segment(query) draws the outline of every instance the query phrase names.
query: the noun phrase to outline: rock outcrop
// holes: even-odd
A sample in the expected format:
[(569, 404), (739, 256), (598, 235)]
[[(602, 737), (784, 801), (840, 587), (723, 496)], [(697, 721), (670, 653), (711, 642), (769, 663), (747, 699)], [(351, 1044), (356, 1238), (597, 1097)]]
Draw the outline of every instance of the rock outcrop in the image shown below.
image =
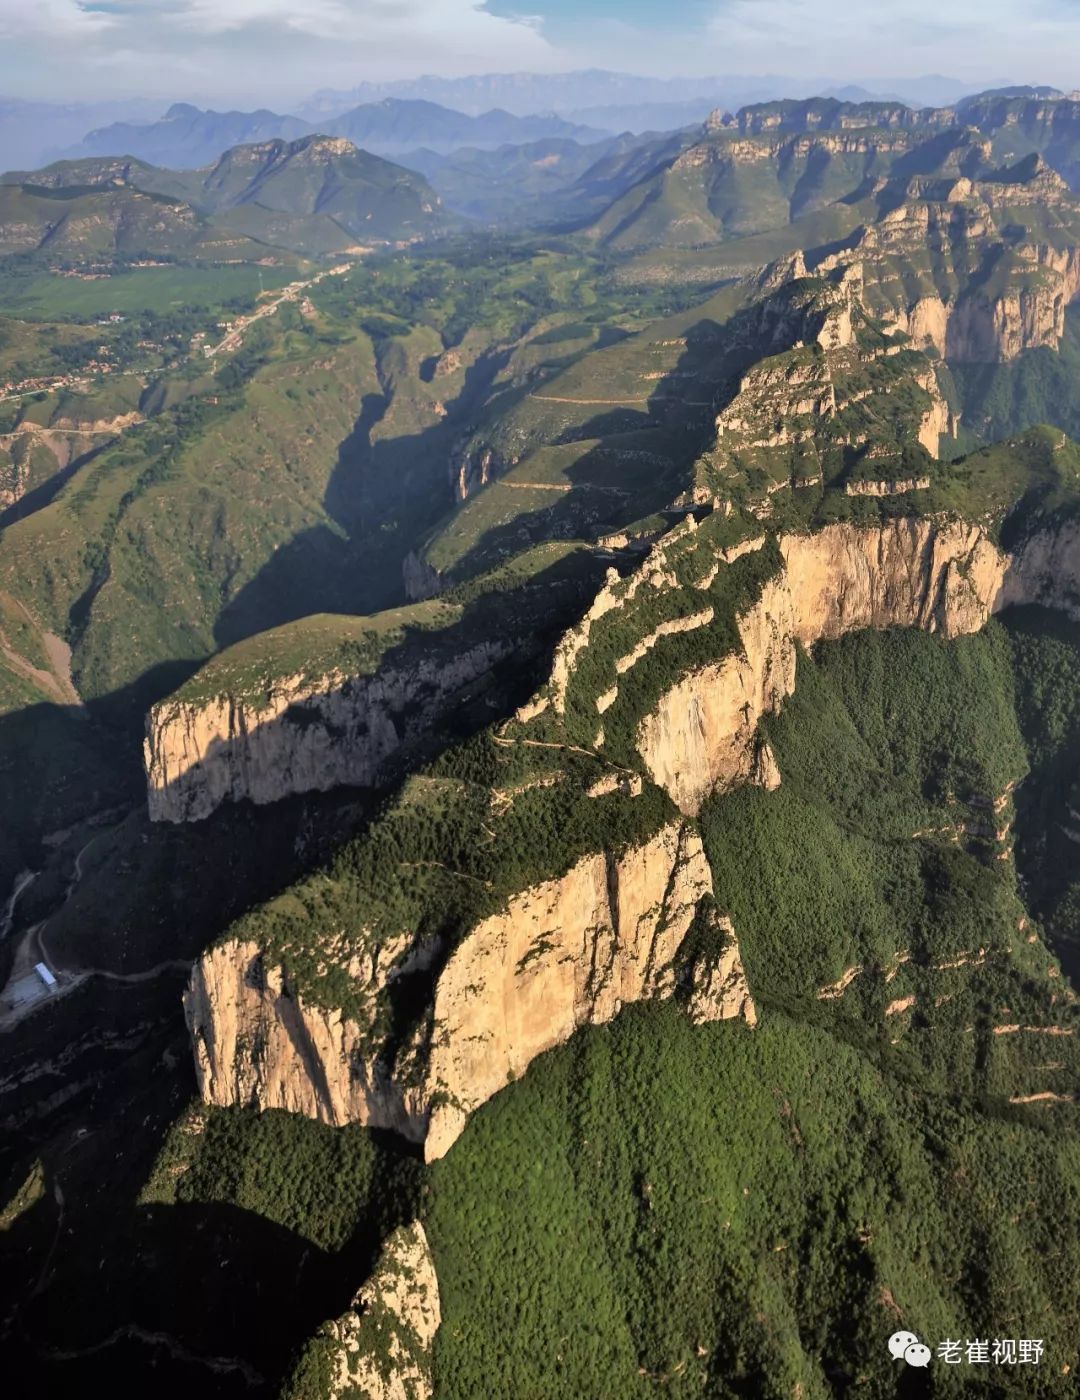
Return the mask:
[[(372, 1275), (357, 1294), (348, 1313), (325, 1324), (307, 1350), (321, 1352), (317, 1365), (325, 1400), (430, 1400), (433, 1390), (431, 1351), (441, 1320), (441, 1305), (437, 1278), (427, 1236), (420, 1221), (394, 1230), (387, 1240)], [(298, 1400), (302, 1390), (294, 1384), (286, 1386), (284, 1400)]]
[[(438, 957), (438, 950), (416, 946), (408, 933), (347, 966), (356, 1009), (352, 1017), (306, 1002), (279, 967), (269, 966), (257, 945), (232, 941), (212, 948), (196, 966), (184, 1000), (201, 1093), (208, 1102), (289, 1109), (331, 1124), (353, 1122), (392, 1129), (423, 1145), (428, 1161), (442, 1156), (459, 1136), (472, 1112), (525, 1070), (537, 1055), (566, 1041), (580, 1025), (607, 1023), (628, 1003), (675, 993), (677, 956), (705, 896), (711, 893), (711, 874), (698, 836), (691, 826), (679, 821), (662, 828), (648, 841), (620, 852), (602, 851), (584, 856), (562, 875), (524, 890), (467, 932), (436, 972), (431, 1012), (401, 1045), (374, 1033), (378, 1010), (398, 976)], [(721, 966), (701, 967), (702, 985), (687, 989), (697, 1018), (754, 1017), (735, 940)]]
[(367, 786), (379, 782), (391, 757), (424, 737), (467, 688), (509, 652), (511, 643), (491, 640), (461, 650), (451, 658), (419, 658), (409, 667), (387, 666), (370, 676), (350, 677), (337, 671), (316, 680), (302, 674), (282, 677), (262, 692), (248, 695), (224, 694), (190, 700), (177, 696), (154, 707), (148, 716), (144, 749), (150, 819), (175, 822), (201, 820), (226, 801), (274, 802), (287, 795), (347, 785)]
[[(269, 964), (257, 943), (231, 940), (211, 948), (194, 966), (184, 998), (184, 1011), (193, 1046), (198, 1084), (205, 1101), (223, 1106), (243, 1105), (290, 1110), (335, 1126), (351, 1122), (392, 1130), (415, 1142), (422, 1142), (426, 1131), (426, 1104), (422, 1090), (407, 1090), (393, 1078), (381, 1056), (382, 1045), (369, 1043), (366, 1026), (340, 1012), (304, 1002), (282, 967)], [(408, 939), (400, 939), (347, 969), (362, 1010), (375, 1020), (379, 998), (407, 955)]]
[(976, 524), (914, 517), (865, 528), (837, 524), (810, 535), (781, 536), (784, 570), (765, 585), (758, 600), (738, 617), (740, 648), (719, 661), (679, 677), (639, 725), (636, 745), (651, 775), (685, 813), (694, 815), (711, 791), (767, 773), (772, 786), (776, 775), (761, 764), (756, 729), (761, 715), (778, 710), (795, 685), (796, 648), (865, 627), (911, 626), (953, 637), (979, 631), (993, 612), (1013, 602), (1042, 602), (1077, 615), (1080, 608), (1080, 527), (1068, 526), (1033, 536), (1013, 557), (1005, 553)]
[(410, 551), (404, 558), (402, 566), (403, 585), (406, 598), (412, 603), (436, 597), (445, 590), (446, 584), (439, 572), (415, 551)]
[(888, 497), (929, 489), (931, 484), (929, 477), (910, 477), (910, 478), (891, 480), (859, 480), (846, 483), (844, 492), (850, 496)]

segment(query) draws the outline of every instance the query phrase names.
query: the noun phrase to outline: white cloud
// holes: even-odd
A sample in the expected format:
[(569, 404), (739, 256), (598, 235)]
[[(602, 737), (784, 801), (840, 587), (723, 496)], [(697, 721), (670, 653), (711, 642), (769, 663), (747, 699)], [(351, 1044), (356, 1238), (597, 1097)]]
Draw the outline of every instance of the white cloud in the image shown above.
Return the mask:
[[(579, 0), (568, 25), (567, 0), (521, 0), (520, 11), (537, 11), (541, 19), (490, 13), (482, 0), (0, 0), (0, 94), (59, 97), (141, 95), (284, 105), (319, 87), (350, 87), (363, 78), (389, 79), (431, 72), (446, 74), (603, 67), (650, 73), (776, 73), (849, 81), (941, 72), (976, 81), (1010, 75), (1018, 81), (1046, 81), (1072, 87), (1080, 7), (1075, 0), (857, 0), (713, 0), (713, 18), (681, 0), (628, 4), (623, 14)], [(495, 8), (510, 9), (509, 0), (491, 0)], [(552, 33), (574, 48), (557, 48)]]
[(92, 38), (105, 32), (113, 26), (113, 17), (102, 11), (88, 8), (76, 0), (0, 0), (0, 41), (15, 42), (29, 38), (52, 37), (62, 43), (72, 38)]
[(159, 93), (164, 85), (175, 95), (229, 94), (239, 101), (259, 95), (275, 100), (323, 86), (350, 85), (362, 78), (389, 78), (433, 70), (449, 74), (512, 68), (543, 70), (566, 66), (565, 58), (544, 39), (535, 24), (489, 14), (481, 0), (0, 0), (0, 89), (26, 96), (78, 89), (101, 92), (106, 80), (128, 92)]
[(1080, 8), (1071, 0), (951, 0), (892, 0), (887, 4), (853, 0), (722, 0), (708, 26), (710, 55), (726, 55), (734, 67), (793, 73), (801, 61), (843, 79), (937, 72), (986, 75), (1015, 72), (1017, 81), (1048, 81), (1073, 86), (1072, 61), (1080, 31)]

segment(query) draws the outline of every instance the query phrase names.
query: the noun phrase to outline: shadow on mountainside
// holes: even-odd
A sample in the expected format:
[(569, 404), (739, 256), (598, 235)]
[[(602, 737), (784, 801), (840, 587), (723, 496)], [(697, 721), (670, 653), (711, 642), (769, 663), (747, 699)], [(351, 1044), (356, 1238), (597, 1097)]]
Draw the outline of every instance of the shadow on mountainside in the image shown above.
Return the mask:
[[(310, 694), (260, 719), (257, 701), (246, 710), (237, 738), (212, 738), (189, 768), (174, 771), (160, 794), (173, 814), (204, 811), (203, 800), (215, 781), (237, 782), (246, 795), (261, 796), (249, 783), (253, 770), (271, 775), (276, 763), (313, 783), (322, 779), (371, 793), (386, 790), (451, 745), (468, 738), (527, 701), (550, 669), (551, 654), (561, 633), (583, 613), (603, 581), (609, 561), (587, 552), (560, 560), (524, 579), (464, 602), (458, 619), (439, 628), (405, 627), (402, 639), (383, 651), (371, 674), (355, 674), (359, 665), (346, 643), (336, 664), (348, 677), (322, 689), (313, 676)], [(219, 810), (247, 811), (247, 806), (224, 799)]]
[[(168, 1200), (183, 1178), (166, 1167), (147, 1199), (144, 1193), (170, 1129), (195, 1092), (189, 1052), (180, 1012), (165, 1016), (158, 995), (145, 993), (135, 1047), (60, 1111), (16, 1114), (19, 1135), (12, 1135), (9, 1115), (0, 1144), (0, 1200), (8, 1201), (37, 1161), (44, 1175), (42, 1195), (0, 1234), (0, 1336), (8, 1374), (32, 1375), (43, 1394), (76, 1393), (102, 1380), (102, 1394), (174, 1396), (275, 1396), (295, 1354), (324, 1319), (342, 1313), (369, 1272), (386, 1232), (415, 1213), (420, 1166), (401, 1144), (377, 1134), (369, 1195), (356, 1201), (356, 1227), (342, 1248), (333, 1250), (232, 1201), (236, 1194), (288, 1201), (292, 1189), (275, 1180), (249, 1178), (244, 1160), (217, 1159), (197, 1181), (198, 1201)], [(294, 1157), (278, 1165), (284, 1174), (301, 1166)], [(310, 1124), (310, 1133), (332, 1133)]]
[(59, 469), (52, 475), (0, 512), (0, 530), (30, 516), (50, 504), (68, 482), (82, 469), (115, 444), (115, 440), (111, 440), (77, 456), (64, 467)]
[(444, 513), (452, 500), (450, 466), (454, 445), (468, 417), (490, 389), (509, 352), (485, 355), (467, 370), (461, 394), (445, 405), (445, 417), (425, 429), (396, 436), (379, 436), (377, 431), (392, 412), (397, 391), (388, 380), (381, 395), (365, 395), (353, 432), (343, 442), (323, 500), (338, 529), (325, 525), (307, 530), (282, 547), (224, 608), (215, 627), (216, 644), (222, 648), (253, 634), (316, 612), (368, 614), (404, 603), (403, 560)]
[[(522, 511), (503, 523), (487, 529), (451, 572), (454, 580), (474, 577), (533, 544), (552, 539), (593, 539), (612, 535), (655, 514), (682, 515), (690, 508), (674, 504), (691, 489), (695, 460), (714, 443), (716, 413), (737, 393), (741, 374), (760, 356), (759, 311), (753, 307), (722, 324), (704, 318), (685, 331), (685, 346), (675, 366), (652, 386), (643, 409), (617, 407), (592, 415), (554, 440), (559, 444), (598, 439), (597, 443), (564, 473), (570, 488), (550, 505)], [(514, 477), (519, 486), (528, 481), (528, 458)], [(482, 490), (500, 490), (499, 477)], [(781, 343), (769, 347), (772, 354), (787, 346)]]

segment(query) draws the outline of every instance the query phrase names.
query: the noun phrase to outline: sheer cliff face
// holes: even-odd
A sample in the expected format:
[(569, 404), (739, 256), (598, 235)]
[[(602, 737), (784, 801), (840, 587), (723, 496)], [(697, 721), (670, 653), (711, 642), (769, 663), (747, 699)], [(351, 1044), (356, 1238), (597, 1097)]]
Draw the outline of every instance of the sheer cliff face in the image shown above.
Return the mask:
[[(741, 649), (722, 660), (681, 677), (639, 725), (636, 745), (651, 775), (685, 813), (695, 815), (706, 797), (717, 788), (752, 779), (762, 760), (756, 734), (761, 715), (777, 710), (796, 685), (796, 642), (806, 645), (864, 627), (913, 626), (951, 637), (979, 630), (1003, 598), (1008, 559), (975, 525), (911, 518), (863, 530), (837, 524), (812, 535), (784, 536), (780, 542), (784, 571), (766, 584), (758, 601), (738, 618)], [(1026, 573), (1050, 579), (1058, 562), (1058, 554), (1037, 565), (1034, 552)]]
[(369, 786), (380, 780), (385, 762), (433, 726), (463, 690), (509, 652), (509, 645), (491, 641), (466, 649), (450, 661), (420, 660), (410, 669), (387, 668), (370, 677), (349, 678), (336, 673), (313, 682), (306, 676), (285, 677), (264, 694), (250, 697), (223, 695), (199, 701), (169, 700), (155, 707), (148, 717), (144, 749), (150, 819), (176, 822), (203, 819), (224, 802), (246, 799), (262, 805), (295, 793), (326, 790), (339, 785)]
[[(392, 1129), (424, 1145), (428, 1161), (442, 1156), (462, 1132), (470, 1113), (525, 1070), (537, 1055), (567, 1040), (578, 1026), (609, 1021), (625, 1004), (675, 990), (674, 962), (703, 897), (712, 890), (709, 868), (696, 831), (675, 822), (645, 843), (618, 854), (602, 852), (584, 857), (562, 876), (519, 892), (500, 912), (478, 923), (452, 952), (435, 981), (433, 1012), (404, 1045), (394, 1046), (371, 1030), (383, 995), (405, 964), (414, 967), (432, 951), (413, 948), (408, 934), (347, 969), (362, 1012), (358, 1020), (305, 1003), (278, 968), (266, 967), (255, 944), (232, 942), (213, 948), (195, 968), (184, 1000), (201, 1091), (208, 1102), (284, 1108), (333, 1124), (352, 1122)], [(705, 969), (690, 989), (699, 1019), (753, 1015), (736, 943), (723, 969)]]
[[(863, 264), (868, 309), (909, 335), (918, 348), (931, 346), (950, 361), (985, 363), (1013, 360), (1026, 350), (1045, 346), (1057, 350), (1064, 334), (1066, 307), (1080, 295), (1080, 248), (1006, 238), (1002, 233), (1023, 214), (1014, 207), (1026, 201), (1067, 205), (1066, 219), (1075, 222), (1076, 209), (1063, 182), (1048, 171), (1025, 184), (977, 183), (962, 178), (938, 200), (905, 202), (863, 230), (854, 250), (825, 258), (819, 271), (857, 259)], [(918, 267), (929, 257), (938, 287), (952, 289), (908, 299), (895, 267), (896, 257), (913, 260)]]
[(471, 1111), (525, 1071), (536, 1055), (569, 1039), (579, 1025), (609, 1022), (625, 1004), (674, 992), (674, 961), (703, 896), (711, 891), (711, 874), (697, 834), (685, 827), (669, 826), (644, 845), (617, 856), (601, 853), (583, 858), (564, 878), (535, 886), (512, 899), (506, 911), (482, 922), (450, 959), (438, 983), (428, 1081), (436, 1097), (426, 1147), (429, 1159), (441, 1156), (462, 1131)]
[[(213, 1103), (285, 1108), (333, 1124), (355, 1122), (394, 1130), (423, 1146), (429, 1161), (446, 1153), (474, 1110), (582, 1025), (607, 1022), (627, 1003), (680, 991), (694, 1020), (754, 1016), (736, 942), (712, 965), (686, 960), (683, 944), (712, 887), (708, 865), (694, 827), (679, 820), (631, 849), (585, 854), (565, 873), (520, 891), (465, 933), (452, 949), (422, 944), (406, 929), (348, 963), (350, 1015), (307, 1001), (255, 944), (233, 940), (211, 949), (194, 970), (185, 1001), (202, 1095)], [(637, 727), (638, 750), (647, 769), (687, 816), (696, 814), (709, 792), (745, 780), (773, 788), (779, 781), (775, 760), (757, 731), (761, 715), (777, 710), (795, 686), (797, 647), (866, 627), (912, 626), (954, 637), (976, 631), (1006, 602), (1039, 602), (1080, 614), (1080, 525), (1049, 526), (1007, 555), (979, 527), (958, 521), (912, 517), (867, 527), (841, 525), (779, 539), (781, 565), (737, 618), (740, 645), (725, 657), (678, 677)], [(547, 703), (558, 715), (566, 681), (597, 620), (613, 608), (631, 606), (637, 592), (679, 587), (661, 549), (622, 585), (610, 579), (584, 625), (557, 652)], [(427, 1009), (408, 1031), (389, 1013), (397, 977), (426, 967), (432, 978)], [(689, 522), (671, 537), (693, 539)]]
[(1044, 604), (1080, 620), (1080, 524), (1074, 521), (1032, 534), (1017, 547), (1005, 585), (1003, 604), (1016, 603)]
[[(196, 1071), (203, 1099), (214, 1104), (283, 1108), (336, 1126), (351, 1122), (393, 1130), (418, 1143), (424, 1140), (427, 1108), (422, 1090), (406, 1090), (393, 1080), (379, 1056), (380, 1045), (368, 1043), (364, 1028), (338, 1011), (304, 1004), (280, 967), (267, 964), (256, 943), (232, 941), (211, 948), (195, 966), (183, 1001), (195, 1055)], [(347, 969), (364, 1006), (374, 1019), (379, 992), (387, 985), (408, 941), (403, 939)]]

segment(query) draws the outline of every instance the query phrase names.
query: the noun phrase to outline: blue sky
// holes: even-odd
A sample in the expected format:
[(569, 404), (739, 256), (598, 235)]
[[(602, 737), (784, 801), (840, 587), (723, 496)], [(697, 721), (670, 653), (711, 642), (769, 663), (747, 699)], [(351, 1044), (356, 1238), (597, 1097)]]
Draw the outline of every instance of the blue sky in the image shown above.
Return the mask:
[(1007, 75), (1018, 81), (1044, 81), (1068, 88), (1080, 85), (1080, 0), (824, 0), (149, 0), (147, 0), (0, 0), (0, 94), (49, 97), (182, 96), (281, 103), (321, 87), (347, 87), (361, 79), (520, 70), (553, 71), (598, 67), (656, 74), (761, 73), (826, 76), (843, 83), (940, 72), (974, 83)]

